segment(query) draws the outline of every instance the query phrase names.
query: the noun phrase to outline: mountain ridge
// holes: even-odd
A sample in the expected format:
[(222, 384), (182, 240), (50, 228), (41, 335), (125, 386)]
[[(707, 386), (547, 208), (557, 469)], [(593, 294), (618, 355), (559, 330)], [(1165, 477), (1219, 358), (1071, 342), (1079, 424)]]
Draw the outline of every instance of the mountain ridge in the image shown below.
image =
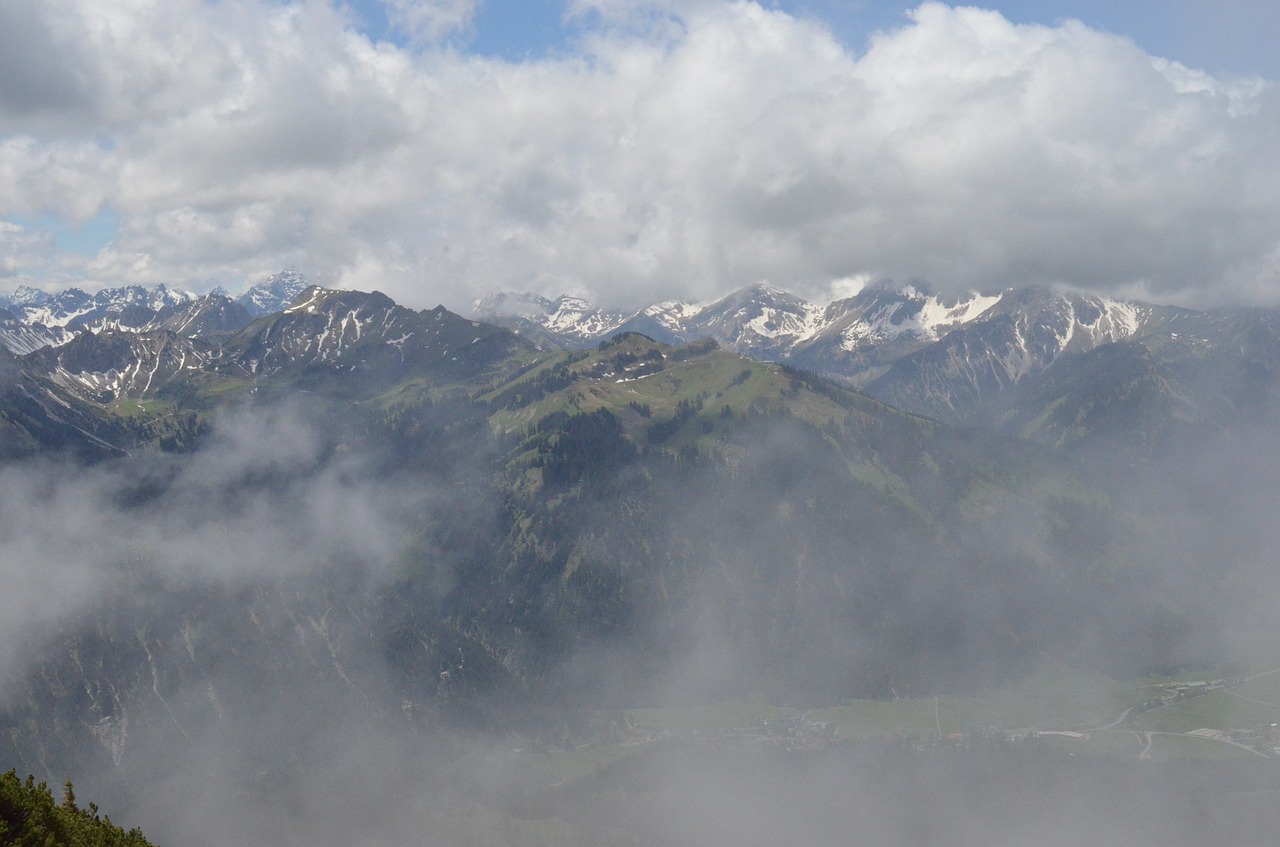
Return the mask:
[[(575, 297), (553, 301), (533, 295), (492, 295), (477, 302), (473, 316), (507, 326), (540, 344), (579, 349), (601, 340), (595, 327), (608, 325), (607, 333), (638, 330), (670, 344), (710, 338), (725, 348), (759, 360), (781, 362), (846, 383), (896, 407), (953, 424), (994, 428), (1061, 446), (1082, 445), (1092, 440), (1083, 427), (1105, 374), (1092, 367), (1093, 384), (1053, 372), (1087, 366), (1079, 356), (1114, 344), (1131, 343), (1151, 353), (1149, 367), (1167, 372), (1167, 378), (1140, 380), (1130, 386), (1147, 397), (1131, 408), (1182, 408), (1181, 429), (1148, 421), (1143, 450), (1159, 449), (1167, 442), (1150, 438), (1157, 428), (1175, 440), (1226, 416), (1223, 411), (1247, 400), (1243, 371), (1275, 373), (1280, 332), (1274, 309), (1193, 310), (1039, 287), (943, 298), (918, 285), (877, 284), (821, 307), (768, 285), (749, 286), (709, 304), (659, 303), (628, 314), (602, 311)], [(1228, 395), (1218, 389), (1209, 371), (1225, 371), (1238, 386)], [(1037, 389), (1043, 381), (1059, 385), (1058, 391)], [(1078, 425), (1064, 429), (1062, 421), (1075, 416)], [(1265, 390), (1255, 377), (1251, 390)]]
[[(1125, 427), (1114, 412), (1106, 425), (1115, 439), (1130, 431), (1133, 442), (1115, 446), (1134, 461), (1212, 428), (1229, 425), (1234, 408), (1269, 414), (1249, 398), (1269, 395), (1280, 375), (1280, 318), (1274, 309), (1195, 310), (1117, 300), (1041, 287), (943, 298), (920, 286), (873, 285), (822, 307), (763, 283), (701, 306), (667, 300), (629, 313), (598, 309), (581, 298), (497, 293), (481, 299), (470, 319), (442, 309), (415, 313), (381, 294), (309, 287), (292, 268), (270, 278), (234, 300), (219, 291), (198, 297), (162, 287), (132, 287), (89, 295), (69, 291), (63, 302), (26, 288), (9, 298), (16, 313), (0, 313), (0, 338), (66, 390), (113, 402), (163, 384), (168, 395), (195, 397), (219, 382), (249, 390), (279, 369), (305, 382), (326, 379), (335, 366), (358, 370), (387, 390), (413, 371), (473, 376), (510, 355), (589, 350), (616, 335), (637, 332), (657, 342), (679, 346), (704, 340), (756, 361), (779, 362), (854, 387), (899, 409), (954, 425), (984, 427), (1072, 450), (1096, 450), (1099, 403), (1112, 391), (1136, 417)], [(1094, 351), (1125, 344), (1143, 352), (1117, 372), (1129, 380), (1126, 395), (1115, 394)], [(135, 335), (136, 360), (93, 364), (83, 351), (123, 345)], [(71, 369), (56, 363), (68, 357), (44, 352), (74, 344)], [(443, 349), (448, 336), (475, 349)], [(56, 313), (57, 323), (48, 327), (32, 318)], [(167, 343), (171, 359), (154, 352)], [(137, 383), (130, 370), (149, 376)]]
[(0, 294), (0, 345), (22, 355), (46, 346), (60, 346), (83, 332), (170, 329), (189, 336), (230, 332), (244, 327), (254, 318), (283, 310), (310, 285), (297, 269), (289, 268), (251, 286), (235, 298), (219, 287), (204, 295), (160, 284), (149, 288), (139, 285), (103, 289), (91, 294), (73, 286), (52, 294), (23, 285), (7, 296)]
[[(1080, 311), (1052, 297), (985, 306), (873, 291), (867, 299), (920, 378), (885, 367), (905, 392), (1020, 335), (1055, 355), (1039, 377), (1002, 383), (990, 426), (955, 426), (795, 365), (750, 359), (711, 339), (669, 343), (629, 330), (577, 349), (543, 348), (508, 329), (437, 309), (413, 311), (382, 294), (307, 287), (286, 307), (228, 333), (106, 327), (20, 357), (0, 350), (0, 431), (12, 532), (22, 533), (11, 566), (58, 573), (64, 559), (94, 581), (57, 621), (32, 622), (35, 658), (8, 673), (11, 694), (0, 706), (0, 755), (25, 767), (124, 775), (132, 786), (203, 777), (209, 741), (263, 787), (323, 769), (330, 748), (309, 741), (353, 724), (398, 741), (455, 725), (566, 742), (588, 712), (758, 696), (789, 703), (973, 692), (1020, 675), (1047, 656), (1108, 673), (1169, 672), (1222, 657), (1250, 560), (1220, 552), (1185, 512), (1123, 501), (1126, 452), (1177, 430), (1220, 414), (1219, 397), (1264, 396), (1280, 354), (1273, 326), (1253, 313), (1206, 318), (1174, 313), (1160, 345), (1125, 339), (1074, 351), (1063, 322)], [(718, 312), (724, 332), (750, 331), (759, 346), (811, 313), (777, 292), (753, 289)], [(930, 359), (923, 328), (957, 322), (980, 309), (989, 319), (938, 335), (975, 353)], [(1117, 461), (1101, 471), (1068, 452), (1075, 443)], [(1161, 495), (1187, 487), (1156, 463)], [(1084, 323), (1112, 332), (1091, 312)]]

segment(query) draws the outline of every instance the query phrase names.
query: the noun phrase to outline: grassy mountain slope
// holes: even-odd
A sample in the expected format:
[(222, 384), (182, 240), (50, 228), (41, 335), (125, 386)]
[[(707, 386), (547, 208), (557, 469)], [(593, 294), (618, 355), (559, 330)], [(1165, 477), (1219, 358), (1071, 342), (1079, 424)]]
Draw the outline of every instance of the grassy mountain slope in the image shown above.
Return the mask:
[[(122, 618), (110, 594), (23, 679), (21, 700), (6, 717), (8, 743), (23, 762), (74, 756), (57, 739), (75, 737), (100, 755), (117, 754), (88, 728), (127, 718), (136, 735), (216, 727), (267, 680), (310, 680), (293, 687), (366, 701), (379, 720), (458, 718), (495, 725), (562, 720), (574, 704), (617, 705), (711, 698), (751, 690), (821, 697), (919, 695), (983, 685), (1012, 676), (1046, 652), (1111, 669), (1162, 667), (1213, 651), (1213, 628), (1193, 611), (1199, 582), (1171, 585), (1137, 550), (1109, 499), (1047, 448), (921, 418), (804, 372), (748, 360), (704, 342), (676, 348), (630, 333), (576, 352), (537, 351), (512, 334), (445, 313), (404, 311), (382, 297), (313, 290), (287, 312), (257, 320), (194, 369), (107, 407), (80, 401), (116, 433), (148, 444), (161, 420), (207, 425), (192, 456), (144, 456), (109, 471), (111, 502), (91, 509), (116, 516), (110, 526), (194, 526), (216, 533), (203, 543), (139, 554), (131, 536), (117, 559), (94, 564), (150, 587)], [(270, 548), (288, 566), (229, 588), (164, 590), (168, 559), (253, 561), (255, 532), (302, 529)], [(352, 497), (316, 526), (306, 517), (335, 487)], [(364, 509), (390, 505), (395, 516), (364, 524)], [(362, 569), (366, 550), (383, 551), (374, 576)], [(210, 684), (218, 702), (178, 693)], [(244, 668), (208, 659), (226, 653), (242, 657)]]
[[(706, 626), (716, 631), (720, 653), (699, 657), (708, 686), (804, 687), (878, 695), (1007, 674), (1034, 651), (1079, 634), (1082, 619), (1069, 596), (1134, 576), (1116, 571), (1115, 553), (1096, 533), (1108, 504), (1042, 448), (974, 431), (958, 430), (906, 413), (806, 373), (748, 360), (705, 343), (673, 348), (630, 333), (585, 351), (555, 354), (476, 395), (502, 445), (502, 511), (456, 575), (458, 585), (438, 602), (459, 628), (485, 631), (491, 661), (553, 688), (599, 687), (603, 667), (629, 668), (625, 697), (655, 690), (653, 680), (698, 654)], [(1128, 601), (1090, 612), (1092, 621), (1136, 614)], [(1012, 554), (999, 539), (1012, 530), (1037, 540)]]

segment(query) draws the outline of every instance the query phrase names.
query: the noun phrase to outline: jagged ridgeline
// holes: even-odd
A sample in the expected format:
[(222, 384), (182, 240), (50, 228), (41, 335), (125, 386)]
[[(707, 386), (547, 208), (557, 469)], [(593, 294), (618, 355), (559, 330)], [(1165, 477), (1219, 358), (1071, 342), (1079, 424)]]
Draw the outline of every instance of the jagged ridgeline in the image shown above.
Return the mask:
[(633, 311), (610, 311), (570, 296), (553, 301), (531, 294), (493, 294), (477, 302), (473, 316), (509, 327), (537, 344), (587, 348), (617, 332), (636, 330), (671, 344), (712, 337), (726, 349), (757, 359), (787, 363), (856, 387), (896, 407), (954, 424), (976, 425), (1057, 446), (1102, 460), (1131, 462), (1178, 451), (1225, 426), (1271, 417), (1280, 357), (1280, 322), (1274, 309), (1220, 309), (1199, 311), (1040, 288), (1016, 289), (946, 298), (921, 287), (879, 284), (823, 306), (766, 285), (752, 286), (702, 306), (668, 300)]
[(429, 391), (464, 391), (466, 384), (520, 354), (530, 355), (533, 349), (507, 331), (463, 319), (442, 309), (419, 313), (396, 305), (385, 295), (306, 289), (290, 307), (225, 331), (206, 332), (199, 321), (162, 317), (138, 327), (108, 326), (82, 330), (63, 345), (42, 347), (21, 357), (9, 353), (0, 364), (0, 449), (8, 456), (33, 455), (49, 449), (69, 451), (87, 458), (100, 458), (151, 446), (173, 451), (192, 449), (217, 409), (305, 392), (347, 400), (368, 400), (382, 393), (418, 385)]
[[(403, 731), (418, 739), (459, 724), (543, 734), (575, 724), (589, 709), (712, 700), (753, 691), (778, 702), (926, 695), (1001, 683), (1046, 657), (1119, 673), (1175, 668), (1221, 656), (1221, 611), (1243, 584), (1193, 545), (1182, 547), (1168, 517), (1127, 501), (1056, 448), (915, 415), (814, 372), (748, 358), (709, 339), (669, 343), (626, 331), (574, 350), (542, 347), (510, 330), (436, 309), (407, 310), (383, 295), (311, 287), (284, 308), (232, 329), (190, 335), (180, 327), (104, 328), (6, 360), (1, 405), (8, 456), (3, 496), (33, 573), (80, 573), (89, 588), (59, 598), (70, 605), (23, 627), (23, 661), (8, 667), (0, 723), (0, 761), (39, 773), (55, 763), (113, 775), (104, 785), (208, 782), (216, 757), (175, 759), (173, 749), (230, 750), (257, 785), (284, 785), (324, 767), (326, 727), (377, 738)], [(64, 537), (55, 561), (28, 554)]]
[[(1118, 458), (1128, 465), (1175, 453), (1207, 436), (1240, 424), (1275, 423), (1274, 396), (1280, 365), (1280, 325), (1274, 309), (1191, 310), (1036, 288), (946, 298), (917, 286), (880, 284), (823, 307), (762, 284), (744, 289), (708, 305), (663, 302), (631, 312), (602, 310), (578, 298), (495, 294), (478, 301), (472, 318), (515, 330), (526, 349), (587, 349), (629, 330), (675, 346), (706, 339), (757, 361), (776, 361), (823, 375), (904, 410), (947, 422), (1017, 435), (1108, 463)], [(201, 297), (178, 289), (130, 287), (89, 294), (73, 289), (54, 295), (23, 288), (0, 301), (0, 344), (15, 355), (0, 363), (0, 390), (8, 397), (0, 412), (0, 445), (9, 456), (77, 444), (86, 455), (106, 455), (133, 442), (182, 449), (198, 434), (199, 423), (160, 401), (181, 396), (182, 405), (216, 407), (248, 382), (250, 389), (266, 387), (255, 368), (291, 368), (307, 391), (306, 379), (321, 379), (339, 355), (359, 367), (384, 390), (426, 363), (421, 334), (385, 335), (370, 319), (374, 312), (390, 316), (390, 301), (349, 310), (342, 326), (329, 324), (330, 311), (291, 323), (294, 340), (286, 353), (271, 335), (253, 340), (306, 290), (306, 281), (291, 269), (233, 298), (220, 290)], [(105, 420), (76, 401), (87, 397), (127, 420)], [(43, 361), (21, 368), (20, 357), (39, 351)], [(473, 361), (453, 351), (436, 364)], [(394, 322), (416, 314), (398, 308)], [(362, 360), (380, 351), (380, 362)]]

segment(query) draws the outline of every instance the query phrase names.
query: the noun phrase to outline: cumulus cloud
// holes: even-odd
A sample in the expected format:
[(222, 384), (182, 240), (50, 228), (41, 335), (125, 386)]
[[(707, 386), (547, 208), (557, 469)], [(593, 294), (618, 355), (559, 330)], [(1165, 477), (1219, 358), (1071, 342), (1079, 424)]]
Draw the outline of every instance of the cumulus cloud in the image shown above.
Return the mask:
[[(927, 3), (856, 55), (820, 24), (749, 2), (578, 2), (569, 11), (589, 24), (573, 51), (516, 63), (440, 48), (374, 42), (351, 27), (352, 14), (324, 2), (53, 0), (5, 11), (6, 31), (68, 50), (23, 52), (22, 75), (0, 84), (0, 175), (0, 219), (48, 212), (83, 221), (105, 206), (121, 213), (120, 235), (97, 257), (47, 270), (102, 284), (136, 281), (234, 285), (296, 263), (321, 282), (383, 290), (411, 305), (465, 308), (470, 298), (499, 287), (585, 294), (607, 304), (633, 304), (665, 297), (708, 298), (763, 279), (815, 297), (850, 277), (925, 279), (942, 290), (1049, 282), (1187, 303), (1280, 301), (1280, 170), (1273, 140), (1280, 135), (1280, 99), (1275, 84), (1255, 79), (1217, 79), (1075, 21), (1053, 27), (1013, 24), (995, 12)], [(476, 2), (388, 3), (393, 22), (429, 42), (469, 24)]]
[(53, 249), (52, 237), (44, 233), (31, 233), (21, 226), (0, 220), (0, 278), (22, 278), (24, 272), (27, 267), (47, 260)]
[[(16, 3), (0, 7), (0, 105), (5, 113), (28, 120), (44, 112), (88, 107), (92, 99), (92, 83), (75, 49), (74, 41), (65, 30), (60, 31), (58, 19), (43, 8), (24, 8)], [(62, 55), (64, 62), (48, 62), (49, 55)]]
[(385, 0), (385, 7), (392, 23), (418, 41), (436, 41), (470, 24), (483, 0)]

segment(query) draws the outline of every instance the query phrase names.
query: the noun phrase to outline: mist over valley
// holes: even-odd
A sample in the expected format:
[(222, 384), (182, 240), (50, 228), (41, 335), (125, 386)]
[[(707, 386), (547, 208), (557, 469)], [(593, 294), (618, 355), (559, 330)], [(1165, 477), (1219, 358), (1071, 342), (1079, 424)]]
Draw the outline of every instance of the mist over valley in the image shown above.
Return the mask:
[[(215, 325), (199, 319), (210, 310), (229, 317), (228, 294), (146, 299), (127, 324), (106, 294), (93, 321), (59, 317), (75, 338), (11, 356), (4, 372), (0, 645), (0, 763), (56, 784), (73, 775), (78, 791), (158, 843), (402, 844), (727, 843), (992, 843), (1019, 834), (1044, 844), (1262, 842), (1274, 826), (1276, 709), (1274, 522), (1278, 478), (1265, 457), (1275, 434), (1275, 338), (1269, 312), (1179, 313), (1146, 332), (1058, 349), (1006, 385), (927, 363), (963, 344), (971, 362), (1028, 359), (1000, 344), (1000, 323), (1033, 320), (1010, 307), (948, 329), (889, 334), (879, 359), (912, 397), (979, 397), (959, 422), (895, 408), (845, 374), (756, 360), (733, 351), (734, 337), (660, 340), (629, 329), (563, 347), (439, 309), (413, 312), (382, 295), (279, 284), (267, 311)], [(748, 322), (775, 303), (751, 301), (749, 290), (733, 302)], [(1059, 301), (1013, 292), (1003, 298), (1052, 310)], [(54, 312), (44, 303), (18, 320), (29, 329)]]
[(797, 845), (1274, 845), (1280, 824), (1280, 521), (1280, 155), (1280, 5), (1271, 2), (992, 0), (980, 7), (925, 0), (0, 0), (0, 845), (489, 847)]

